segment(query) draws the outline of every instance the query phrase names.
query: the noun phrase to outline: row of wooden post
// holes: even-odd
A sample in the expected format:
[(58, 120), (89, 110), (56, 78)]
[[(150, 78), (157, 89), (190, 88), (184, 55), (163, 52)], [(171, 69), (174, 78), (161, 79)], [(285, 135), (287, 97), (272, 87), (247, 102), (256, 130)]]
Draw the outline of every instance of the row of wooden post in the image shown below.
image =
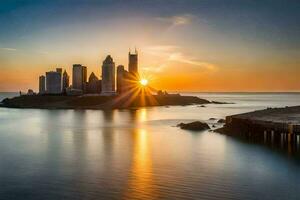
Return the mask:
[(234, 131), (237, 135), (246, 136), (250, 140), (261, 143), (269, 144), (284, 147), (290, 147), (294, 149), (300, 149), (300, 138), (299, 125), (286, 124), (280, 123), (265, 123), (261, 122), (257, 123), (253, 120), (249, 120), (245, 119), (227, 117), (225, 126), (231, 129), (236, 131)]
[(294, 133), (280, 133), (273, 131), (264, 131), (264, 143), (272, 144), (276, 144), (282, 146), (286, 146), (290, 145), (293, 147), (298, 147), (299, 145), (299, 138), (300, 136)]

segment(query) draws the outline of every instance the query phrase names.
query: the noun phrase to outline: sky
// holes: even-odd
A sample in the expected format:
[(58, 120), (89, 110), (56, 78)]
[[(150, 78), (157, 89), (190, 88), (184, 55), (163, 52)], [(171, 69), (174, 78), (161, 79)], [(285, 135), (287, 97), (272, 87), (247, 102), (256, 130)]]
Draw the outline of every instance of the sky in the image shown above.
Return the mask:
[(38, 90), (38, 77), (48, 71), (53, 70), (57, 67), (63, 67), (71, 76), (72, 64), (79, 63), (88, 67), (88, 74), (93, 72), (100, 78), (102, 62), (108, 54), (112, 56), (116, 64), (128, 67), (128, 51), (137, 48), (139, 55), (139, 70), (143, 77), (147, 78), (153, 88), (171, 91), (211, 92), (255, 92), (300, 91), (300, 0), (140, 0), (0, 0), (0, 91), (25, 91), (29, 88)]

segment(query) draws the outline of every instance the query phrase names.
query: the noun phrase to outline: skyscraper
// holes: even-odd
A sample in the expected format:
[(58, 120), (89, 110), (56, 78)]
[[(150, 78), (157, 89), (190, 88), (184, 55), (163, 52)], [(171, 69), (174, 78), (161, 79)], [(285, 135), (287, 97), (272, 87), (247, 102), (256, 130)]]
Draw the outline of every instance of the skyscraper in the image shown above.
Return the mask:
[(72, 87), (73, 89), (82, 90), (84, 90), (84, 86), (87, 80), (87, 67), (83, 66), (80, 64), (74, 64), (73, 66), (73, 70)]
[(134, 76), (138, 77), (138, 54), (136, 50), (135, 49), (135, 53), (133, 54), (131, 54), (130, 50), (129, 53), (129, 63), (128, 68), (129, 72), (133, 74)]
[(46, 83), (45, 76), (43, 75), (39, 77), (39, 94), (44, 94), (46, 91)]
[(109, 54), (103, 62), (102, 69), (102, 95), (114, 95), (115, 93), (115, 64), (113, 61), (112, 57)]
[(59, 72), (53, 71), (49, 71), (51, 72), (46, 72), (46, 93), (49, 94), (60, 94), (62, 91), (62, 80), (61, 73)]
[(63, 92), (64, 92), (67, 90), (65, 89), (69, 87), (69, 76), (66, 71), (66, 69), (63, 74), (63, 79), (62, 83), (63, 81), (62, 86)]
[(136, 50), (134, 51), (136, 52), (132, 54), (130, 50), (128, 56), (129, 62), (128, 67), (128, 71), (124, 70), (122, 75), (123, 77), (122, 85), (122, 89), (123, 93), (125, 91), (128, 93), (133, 93), (138, 84), (139, 79), (138, 68), (138, 54)]
[(123, 77), (124, 73), (125, 70), (123, 65), (119, 65), (117, 68), (117, 93), (120, 93), (118, 94), (122, 93), (122, 89), (124, 76)]

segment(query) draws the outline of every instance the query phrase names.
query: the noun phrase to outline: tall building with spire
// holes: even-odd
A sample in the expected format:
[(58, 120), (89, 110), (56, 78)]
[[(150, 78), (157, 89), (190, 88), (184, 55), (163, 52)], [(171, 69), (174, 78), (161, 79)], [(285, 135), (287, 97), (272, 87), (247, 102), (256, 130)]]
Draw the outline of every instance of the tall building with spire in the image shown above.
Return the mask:
[(103, 62), (102, 67), (102, 89), (101, 94), (104, 95), (114, 95), (115, 93), (115, 64), (113, 61), (112, 57), (109, 54)]
[(129, 57), (129, 63), (128, 68), (129, 72), (135, 76), (136, 77), (138, 77), (138, 53), (136, 49), (135, 48), (135, 53), (132, 54), (130, 50), (128, 55)]

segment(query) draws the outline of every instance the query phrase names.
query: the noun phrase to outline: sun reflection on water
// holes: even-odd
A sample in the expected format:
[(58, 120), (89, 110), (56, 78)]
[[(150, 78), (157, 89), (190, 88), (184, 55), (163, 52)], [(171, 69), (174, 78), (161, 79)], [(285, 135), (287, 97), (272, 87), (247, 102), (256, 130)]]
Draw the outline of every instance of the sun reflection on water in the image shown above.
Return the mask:
[(138, 121), (141, 122), (145, 122), (147, 119), (147, 109), (145, 108), (141, 108), (143, 109), (138, 110)]
[(146, 129), (137, 129), (133, 134), (134, 139), (133, 156), (132, 166), (127, 189), (125, 195), (125, 199), (152, 199), (156, 198), (157, 194), (154, 188), (153, 179), (152, 163), (151, 152), (151, 143), (149, 139), (149, 134)]

